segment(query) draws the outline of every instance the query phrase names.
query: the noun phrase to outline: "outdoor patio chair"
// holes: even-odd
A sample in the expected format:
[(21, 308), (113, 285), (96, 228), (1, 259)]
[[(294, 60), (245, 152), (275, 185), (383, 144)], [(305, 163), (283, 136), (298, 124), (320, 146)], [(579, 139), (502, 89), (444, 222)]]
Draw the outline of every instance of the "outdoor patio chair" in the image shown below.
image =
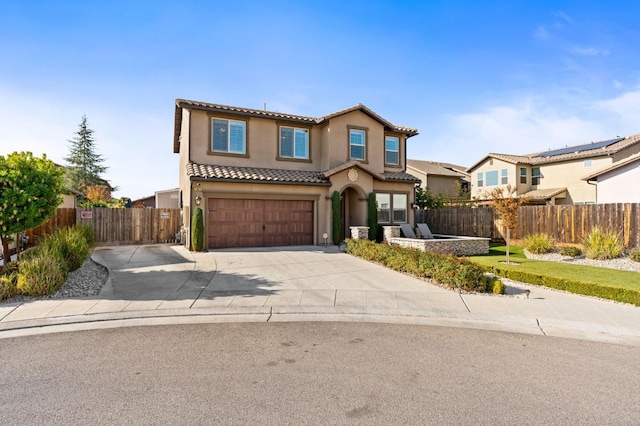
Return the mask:
[(413, 229), (410, 224), (406, 223), (400, 225), (402, 233), (405, 238), (410, 238), (415, 239), (417, 238), (415, 233)]
[(420, 234), (420, 238), (423, 239), (432, 239), (434, 238), (432, 233), (430, 229), (426, 223), (418, 223), (417, 226)]

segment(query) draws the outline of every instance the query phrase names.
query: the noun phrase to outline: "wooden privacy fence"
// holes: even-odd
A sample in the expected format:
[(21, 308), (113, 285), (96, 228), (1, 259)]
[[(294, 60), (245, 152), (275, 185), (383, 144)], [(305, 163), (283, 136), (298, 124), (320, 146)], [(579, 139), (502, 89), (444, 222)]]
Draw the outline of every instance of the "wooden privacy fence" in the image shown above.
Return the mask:
[[(542, 233), (553, 236), (558, 242), (577, 244), (581, 243), (592, 227), (598, 225), (609, 231), (618, 232), (626, 247), (640, 247), (640, 204), (627, 204), (609, 204), (534, 206), (521, 206), (518, 212), (518, 225), (512, 235), (512, 239), (521, 239), (533, 234)], [(426, 222), (434, 233), (486, 237), (496, 240), (504, 239), (504, 231), (500, 220), (491, 208), (482, 207), (478, 208), (451, 208), (420, 211), (416, 211), (416, 222)]]
[(56, 215), (43, 225), (27, 232), (30, 240), (45, 233), (49, 233), (59, 227), (78, 225), (87, 225), (93, 228), (95, 243), (101, 245), (148, 244), (157, 243), (175, 243), (176, 233), (180, 231), (182, 222), (180, 209), (130, 208), (59, 208)]

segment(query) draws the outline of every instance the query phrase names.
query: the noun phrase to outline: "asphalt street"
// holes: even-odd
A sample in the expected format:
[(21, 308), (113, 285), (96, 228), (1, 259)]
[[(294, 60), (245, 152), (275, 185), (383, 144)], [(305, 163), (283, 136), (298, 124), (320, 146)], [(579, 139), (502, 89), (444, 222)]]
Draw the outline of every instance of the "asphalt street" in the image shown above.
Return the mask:
[(552, 337), (457, 328), (385, 324), (318, 322), (314, 323), (259, 323), (203, 324), (131, 327), (0, 339), (0, 405), (4, 424), (433, 424), (638, 424), (640, 385), (639, 349), (634, 347)]

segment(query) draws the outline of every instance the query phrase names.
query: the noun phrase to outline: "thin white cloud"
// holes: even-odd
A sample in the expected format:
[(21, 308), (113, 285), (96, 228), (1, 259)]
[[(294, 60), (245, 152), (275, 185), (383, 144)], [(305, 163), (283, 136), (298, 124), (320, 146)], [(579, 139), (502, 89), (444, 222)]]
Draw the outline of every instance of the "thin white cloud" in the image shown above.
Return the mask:
[(574, 19), (570, 16), (562, 11), (555, 11), (557, 12), (553, 12), (552, 15), (557, 18), (561, 18), (559, 19), (565, 22), (565, 23), (572, 24), (574, 23)]
[(496, 104), (478, 111), (452, 116), (437, 125), (420, 125), (433, 130), (423, 143), (409, 143), (409, 158), (444, 161), (469, 167), (489, 153), (498, 153), (520, 155), (611, 138), (617, 136), (627, 136), (640, 133), (640, 87), (615, 97), (593, 101), (588, 101), (583, 98), (570, 97), (560, 98), (550, 96), (524, 97), (519, 100), (500, 105)]
[(543, 25), (539, 25), (535, 30), (533, 33), (533, 37), (536, 39), (542, 40), (546, 40), (549, 38), (549, 34), (545, 27)]
[(610, 55), (608, 49), (601, 49), (594, 47), (583, 47), (573, 46), (568, 49), (569, 53), (580, 56), (600, 56), (598, 55), (606, 56)]

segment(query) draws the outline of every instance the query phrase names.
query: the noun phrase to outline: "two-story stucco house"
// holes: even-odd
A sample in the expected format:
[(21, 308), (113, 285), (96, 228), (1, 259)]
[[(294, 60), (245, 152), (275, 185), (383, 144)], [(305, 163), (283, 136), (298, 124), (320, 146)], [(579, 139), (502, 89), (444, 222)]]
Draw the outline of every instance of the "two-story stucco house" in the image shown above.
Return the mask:
[(616, 162), (640, 152), (640, 134), (627, 137), (617, 137), (613, 139), (519, 156), (493, 153), (487, 155), (467, 170), (471, 176), (471, 196), (480, 200), (487, 199), (487, 193), (496, 187), (504, 187), (509, 184), (517, 189), (517, 195), (525, 195), (531, 199), (530, 204), (579, 204), (596, 202), (596, 186), (581, 178), (593, 171), (607, 167)]
[(375, 193), (378, 209), (378, 221), (380, 225), (413, 222), (410, 207), (414, 200), (414, 185), (420, 181), (406, 172), (406, 140), (418, 133), (415, 129), (394, 125), (361, 104), (319, 118), (178, 99), (175, 104), (174, 152), (179, 154), (179, 185), (185, 228), (189, 234), (191, 213), (196, 205), (203, 209), (205, 220), (205, 247), (210, 248), (276, 246), (322, 244), (332, 241), (332, 195), (336, 190), (340, 195), (341, 238), (347, 237), (351, 226), (367, 226), (367, 194)]

